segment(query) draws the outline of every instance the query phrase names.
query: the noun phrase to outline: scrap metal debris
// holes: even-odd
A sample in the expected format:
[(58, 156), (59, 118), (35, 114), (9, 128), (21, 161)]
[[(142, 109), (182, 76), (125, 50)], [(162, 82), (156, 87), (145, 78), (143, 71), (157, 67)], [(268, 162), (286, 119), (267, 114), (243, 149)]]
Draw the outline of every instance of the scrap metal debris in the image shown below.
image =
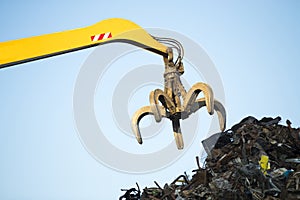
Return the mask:
[[(279, 124), (281, 117), (265, 118), (258, 120), (253, 117), (247, 117), (227, 131), (215, 134), (202, 142), (208, 156), (205, 161), (205, 167), (201, 169), (198, 157), (196, 159), (198, 168), (194, 170), (192, 178), (189, 178), (186, 174), (178, 176), (171, 184), (165, 184), (163, 188), (155, 181), (156, 187), (144, 188), (141, 194), (138, 192), (135, 196), (130, 196), (128, 191), (119, 199), (132, 200), (130, 199), (151, 200), (188, 200), (195, 199), (204, 200), (232, 199), (269, 200), (290, 199), (288, 200), (300, 199), (300, 128), (292, 128), (290, 120), (286, 121), (286, 126)], [(132, 191), (139, 191), (139, 188), (130, 190)]]
[(134, 188), (133, 188), (126, 190), (128, 189), (121, 189), (121, 191), (125, 191), (125, 194), (120, 197), (119, 196), (119, 200), (139, 200), (141, 196), (140, 195), (141, 191), (140, 193), (140, 189), (138, 183), (136, 183), (138, 189)]

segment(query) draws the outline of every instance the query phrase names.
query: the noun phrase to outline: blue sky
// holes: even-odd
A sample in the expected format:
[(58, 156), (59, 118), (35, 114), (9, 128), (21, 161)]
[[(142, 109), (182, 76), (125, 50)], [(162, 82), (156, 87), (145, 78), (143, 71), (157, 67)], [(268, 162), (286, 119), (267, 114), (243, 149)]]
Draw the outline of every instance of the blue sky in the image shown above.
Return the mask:
[[(1, 29), (0, 41), (4, 41), (77, 28), (87, 26), (107, 18), (118, 17), (129, 19), (143, 27), (156, 27), (176, 31), (188, 37), (200, 45), (211, 58), (222, 79), (226, 97), (226, 108), (228, 116), (228, 128), (246, 116), (253, 115), (258, 118), (265, 116), (281, 116), (283, 120), (290, 119), (295, 127), (300, 126), (299, 108), (300, 96), (298, 91), (299, 79), (300, 26), (299, 1), (226, 1), (187, 1), (178, 3), (163, 1), (142, 2), (138, 1), (121, 2), (115, 1), (86, 1), (78, 3), (71, 1), (53, 1), (45, 3), (41, 1), (5, 1), (0, 2)], [(0, 199), (116, 199), (121, 194), (120, 189), (134, 186), (136, 181), (143, 187), (152, 185), (155, 179), (161, 184), (172, 181), (179, 174), (196, 166), (193, 158), (197, 155), (200, 141), (196, 141), (183, 157), (164, 169), (150, 173), (136, 175), (113, 170), (96, 161), (86, 150), (81, 143), (74, 124), (72, 101), (75, 81), (83, 63), (94, 50), (89, 49), (81, 51), (24, 64), (10, 68), (0, 70), (1, 111), (0, 116), (0, 157), (2, 161), (0, 168)]]

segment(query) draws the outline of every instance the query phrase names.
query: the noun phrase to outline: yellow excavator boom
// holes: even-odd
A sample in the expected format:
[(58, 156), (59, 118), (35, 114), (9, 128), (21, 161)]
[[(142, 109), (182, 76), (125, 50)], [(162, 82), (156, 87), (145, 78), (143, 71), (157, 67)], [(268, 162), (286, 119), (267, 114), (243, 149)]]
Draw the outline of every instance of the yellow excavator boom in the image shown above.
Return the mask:
[(66, 31), (27, 38), (3, 42), (0, 42), (0, 68), (6, 67), (31, 61), (61, 54), (83, 49), (111, 42), (126, 42), (146, 49), (159, 54), (163, 56), (167, 56), (167, 47), (157, 41), (143, 29), (139, 26), (131, 21), (119, 18), (112, 18), (110, 19), (104, 20), (93, 25), (87, 27)]
[[(112, 42), (126, 42), (143, 48), (163, 56), (165, 70), (164, 75), (164, 91), (160, 89), (156, 89), (150, 93), (150, 106), (143, 107), (137, 111), (132, 119), (132, 129), (137, 139), (138, 143), (142, 144), (142, 138), (140, 133), (139, 124), (140, 120), (145, 116), (149, 114), (154, 115), (155, 121), (160, 122), (162, 117), (169, 118), (172, 122), (173, 131), (178, 149), (183, 149), (184, 145), (180, 125), (180, 120), (186, 119), (191, 114), (195, 112), (205, 105), (210, 115), (216, 110), (218, 114), (221, 130), (225, 130), (226, 120), (226, 114), (224, 106), (214, 99), (213, 92), (209, 85), (202, 83), (195, 83), (190, 90), (186, 91), (179, 77), (184, 73), (184, 69), (182, 61), (183, 57), (183, 47), (179, 42), (171, 38), (159, 37), (154, 37), (149, 34), (142, 28), (131, 21), (119, 18), (111, 18), (88, 27), (27, 38), (4, 42), (0, 42), (0, 68), (8, 67), (14, 65), (70, 52), (95, 46)], [(262, 158), (261, 163), (262, 169), (266, 171), (266, 159)], [(173, 52), (172, 48), (177, 50), (177, 58), (175, 62), (173, 60)], [(197, 95), (202, 91), (205, 97), (197, 100)], [(168, 44), (170, 47), (163, 45)]]

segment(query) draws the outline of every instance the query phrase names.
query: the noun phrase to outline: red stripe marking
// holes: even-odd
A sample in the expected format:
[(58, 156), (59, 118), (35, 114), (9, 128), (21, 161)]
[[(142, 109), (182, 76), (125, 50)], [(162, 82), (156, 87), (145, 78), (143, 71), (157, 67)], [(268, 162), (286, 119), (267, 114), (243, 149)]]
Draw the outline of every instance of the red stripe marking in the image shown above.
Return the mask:
[[(91, 36), (91, 41), (94, 41), (95, 37), (97, 36), (96, 40), (97, 38), (97, 41), (102, 40), (103, 40), (106, 33), (103, 33), (99, 35), (99, 38), (98, 35), (96, 35)], [(110, 38), (112, 37), (112, 36), (111, 32), (106, 32), (109, 33), (108, 37), (104, 39)]]
[(103, 38), (105, 34), (106, 33), (102, 33), (99, 38), (98, 41), (103, 39)]

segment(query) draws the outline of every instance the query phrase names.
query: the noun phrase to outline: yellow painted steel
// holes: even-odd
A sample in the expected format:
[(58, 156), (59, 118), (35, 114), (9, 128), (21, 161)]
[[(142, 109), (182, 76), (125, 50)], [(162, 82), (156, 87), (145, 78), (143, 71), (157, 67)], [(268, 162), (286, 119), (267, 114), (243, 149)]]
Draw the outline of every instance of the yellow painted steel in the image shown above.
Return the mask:
[[(47, 57), (69, 52), (95, 46), (98, 45), (109, 42), (127, 42), (165, 56), (168, 48), (154, 39), (143, 29), (139, 26), (131, 21), (119, 18), (112, 18), (110, 19), (104, 20), (88, 27), (71, 30), (27, 38), (3, 42), (0, 42), (0, 68), (22, 63)], [(91, 37), (96, 35), (108, 33), (109, 31), (111, 34), (111, 38), (109, 38), (97, 41), (93, 41)]]
[(265, 155), (263, 155), (262, 154), (261, 159), (259, 162), (261, 169), (261, 171), (265, 174), (266, 174), (268, 169), (270, 169), (269, 157)]

